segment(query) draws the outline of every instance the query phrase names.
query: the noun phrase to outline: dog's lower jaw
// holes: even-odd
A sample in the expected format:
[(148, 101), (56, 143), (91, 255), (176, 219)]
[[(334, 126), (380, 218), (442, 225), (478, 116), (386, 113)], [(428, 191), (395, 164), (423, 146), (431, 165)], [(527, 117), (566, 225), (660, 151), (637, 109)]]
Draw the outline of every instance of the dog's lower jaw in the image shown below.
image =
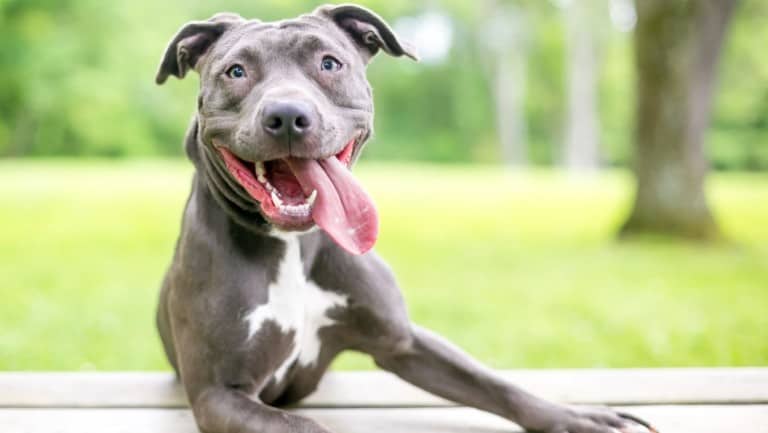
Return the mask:
[(211, 144), (222, 159), (215, 159), (210, 148), (206, 147), (207, 160), (215, 165), (229, 187), (239, 193), (245, 191), (252, 201), (259, 204), (260, 212), (266, 221), (283, 230), (305, 231), (316, 224), (322, 228), (336, 244), (349, 253), (356, 255), (364, 254), (372, 248), (378, 236), (378, 213), (371, 197), (351, 172), (350, 162), (363, 134), (359, 130), (340, 150), (329, 155), (316, 158), (295, 157), (289, 154), (277, 159), (265, 160), (244, 160), (233, 152), (227, 144), (213, 138)]
[(199, 141), (198, 142), (200, 160), (196, 163), (200, 186), (210, 192), (218, 205), (232, 221), (257, 234), (269, 234), (275, 227), (262, 215), (259, 204), (253, 201), (239, 185), (232, 185), (232, 181), (218, 157), (210, 147)]
[(261, 211), (260, 204), (252, 199), (231, 177), (221, 161), (221, 159), (211, 147), (198, 140), (198, 150), (199, 159), (193, 160), (197, 169), (196, 180), (199, 188), (203, 188), (210, 193), (218, 205), (233, 222), (255, 234), (281, 238), (291, 235), (297, 235), (313, 233), (319, 230), (318, 226), (313, 223), (304, 227), (281, 227), (277, 226), (265, 218)]

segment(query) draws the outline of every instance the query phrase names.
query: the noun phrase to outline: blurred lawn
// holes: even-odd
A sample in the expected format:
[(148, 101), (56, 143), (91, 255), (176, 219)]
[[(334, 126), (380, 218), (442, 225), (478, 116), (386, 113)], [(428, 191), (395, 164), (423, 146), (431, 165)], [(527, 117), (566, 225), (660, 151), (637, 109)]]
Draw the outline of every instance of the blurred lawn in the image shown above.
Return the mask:
[[(541, 367), (743, 365), (768, 365), (768, 175), (716, 174), (710, 182), (711, 197), (723, 227), (733, 243), (705, 246), (652, 239), (618, 244), (611, 239), (627, 208), (631, 194), (630, 176), (622, 171), (575, 179), (553, 171), (506, 172), (499, 168), (377, 164), (360, 166), (358, 172), (376, 200), (381, 213), (382, 233), (377, 249), (393, 265), (402, 283), (414, 320), (441, 333), (494, 367)], [(0, 370), (167, 369), (154, 329), (153, 317), (159, 283), (170, 259), (192, 170), (186, 161), (33, 161), (3, 160), (0, 169)], [(336, 365), (340, 368), (370, 368), (366, 357), (346, 355)]]

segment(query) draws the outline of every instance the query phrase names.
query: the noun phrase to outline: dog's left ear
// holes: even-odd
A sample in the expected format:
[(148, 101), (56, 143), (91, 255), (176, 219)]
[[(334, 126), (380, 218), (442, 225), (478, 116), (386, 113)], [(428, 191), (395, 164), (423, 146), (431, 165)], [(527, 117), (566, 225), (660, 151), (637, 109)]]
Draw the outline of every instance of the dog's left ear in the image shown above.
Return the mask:
[(404, 55), (418, 62), (418, 55), (413, 47), (399, 40), (388, 24), (375, 13), (365, 8), (355, 5), (324, 5), (315, 10), (315, 14), (328, 18), (348, 34), (359, 47), (366, 63), (381, 49), (388, 54), (397, 57)]
[(155, 79), (157, 84), (163, 84), (171, 74), (179, 78), (183, 78), (189, 69), (195, 69), (201, 59), (215, 42), (229, 29), (245, 20), (240, 16), (232, 13), (220, 13), (205, 21), (196, 21), (190, 22), (183, 26), (171, 41), (165, 51)]

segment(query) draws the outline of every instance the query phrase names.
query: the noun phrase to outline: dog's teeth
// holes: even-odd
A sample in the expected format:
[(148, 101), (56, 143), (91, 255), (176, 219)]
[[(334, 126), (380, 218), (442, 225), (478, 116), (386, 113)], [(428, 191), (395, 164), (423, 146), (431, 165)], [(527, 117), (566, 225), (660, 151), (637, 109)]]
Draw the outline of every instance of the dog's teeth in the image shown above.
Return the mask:
[(273, 202), (280, 212), (281, 214), (293, 217), (298, 217), (305, 218), (309, 216), (313, 205), (317, 196), (316, 190), (313, 191), (303, 204), (286, 204), (280, 197), (277, 190), (269, 184), (267, 182), (266, 187), (271, 193), (271, 197)]
[(272, 192), (274, 191), (274, 187), (269, 183), (265, 183), (265, 189), (266, 187), (267, 191)]
[(273, 189), (271, 192), (271, 197), (275, 205), (279, 207), (283, 207), (283, 203), (281, 199), (278, 196), (275, 190)]
[(296, 217), (305, 217), (309, 215), (310, 207), (307, 203), (299, 205), (283, 205), (279, 206), (281, 213)]
[(255, 172), (257, 180), (262, 184), (267, 185), (269, 185), (266, 176), (266, 171), (263, 162), (258, 161), (254, 163)]
[(313, 190), (309, 197), (306, 200), (306, 206), (311, 207), (314, 203), (317, 197), (317, 191), (315, 190)]
[(259, 161), (255, 162), (255, 171), (261, 182), (263, 183), (265, 182), (260, 179), (265, 178), (266, 171), (263, 162)]

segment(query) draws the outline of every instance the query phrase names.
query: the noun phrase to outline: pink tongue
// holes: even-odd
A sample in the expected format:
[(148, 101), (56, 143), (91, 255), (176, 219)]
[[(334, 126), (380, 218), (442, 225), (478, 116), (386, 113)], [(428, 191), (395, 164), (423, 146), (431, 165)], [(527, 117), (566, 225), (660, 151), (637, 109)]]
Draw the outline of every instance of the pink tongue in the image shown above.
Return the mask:
[(286, 161), (307, 195), (316, 189), (317, 197), (312, 212), (312, 216), (315, 222), (328, 233), (335, 242), (352, 254), (362, 254), (368, 251), (375, 243), (378, 233), (378, 216), (372, 200), (344, 165), (335, 156), (324, 160), (289, 158)]

